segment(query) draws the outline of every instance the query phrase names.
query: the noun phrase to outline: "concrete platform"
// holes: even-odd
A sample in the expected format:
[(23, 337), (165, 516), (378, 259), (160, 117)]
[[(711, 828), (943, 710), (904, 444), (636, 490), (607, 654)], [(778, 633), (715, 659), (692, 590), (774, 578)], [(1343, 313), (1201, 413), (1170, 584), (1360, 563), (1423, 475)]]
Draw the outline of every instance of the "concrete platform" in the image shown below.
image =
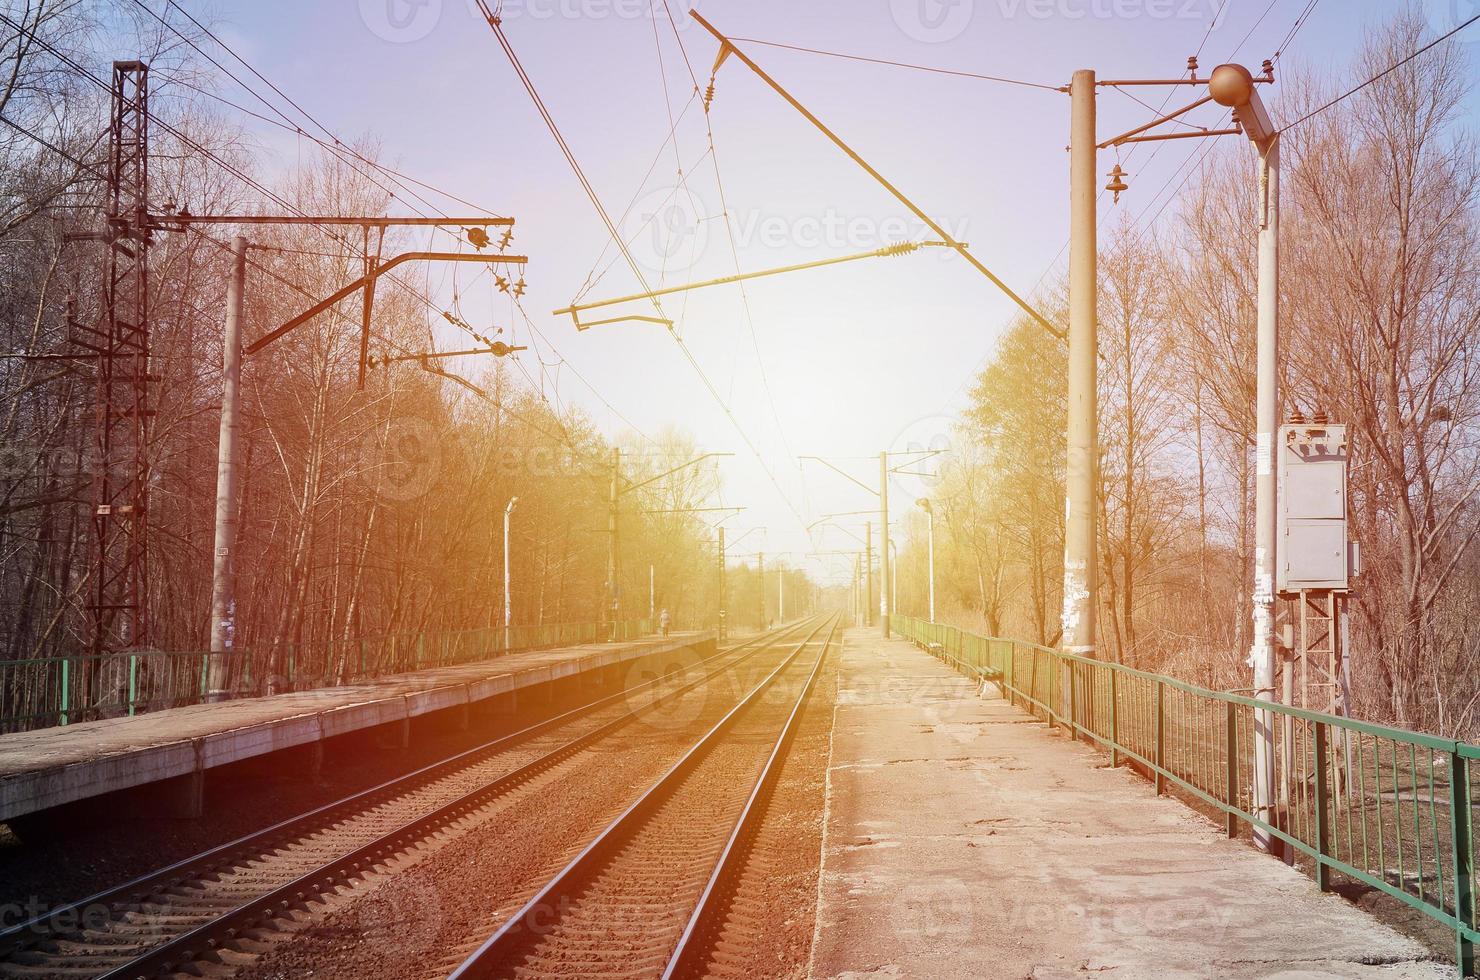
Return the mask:
[(882, 641), (874, 631), (850, 630), (841, 656), (812, 977), (1151, 978), (1423, 978), (1458, 977), (1453, 967), (1434, 961), (1425, 949), (1339, 897), (1323, 894), (1304, 875), (1225, 837), (1218, 828), (1124, 769), (1104, 769), (1104, 757), (1055, 733), (993, 695), (978, 698), (971, 683), (904, 641)]
[[(160, 711), (128, 718), (110, 719), (0, 736), (0, 822), (116, 791), (193, 776), (196, 784), (208, 769), (298, 747), (321, 747), (326, 739), (398, 723), (408, 726), (413, 718), (477, 705), (502, 696), (605, 669), (622, 668), (641, 660), (682, 650), (712, 652), (715, 642), (713, 632), (689, 632), (658, 638), (514, 654), (487, 661), (398, 675), (356, 685)], [(183, 787), (198, 797), (199, 785)]]

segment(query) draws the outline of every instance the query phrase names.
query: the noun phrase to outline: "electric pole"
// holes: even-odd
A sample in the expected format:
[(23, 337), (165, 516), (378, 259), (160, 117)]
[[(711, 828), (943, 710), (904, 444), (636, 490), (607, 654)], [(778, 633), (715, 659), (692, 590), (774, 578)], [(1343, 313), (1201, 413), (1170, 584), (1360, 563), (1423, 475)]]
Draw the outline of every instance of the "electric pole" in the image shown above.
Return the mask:
[(726, 638), (726, 594), (727, 590), (726, 575), (726, 563), (725, 530), (722, 525), (718, 530), (718, 638), (722, 643)]
[(520, 498), (516, 495), (510, 498), (506, 506), (503, 517), (503, 613), (505, 642), (504, 647), (505, 651), (512, 650), (512, 596), (510, 572), (511, 563), (510, 558), (511, 516)]
[(245, 236), (236, 236), (231, 244), (232, 270), (228, 285), (222, 376), (222, 398), (219, 428), (215, 542), (213, 562), (211, 643), (208, 673), (208, 702), (219, 702), (229, 699), (230, 656), (235, 641), (236, 586), (235, 557), (238, 517), (237, 449), (240, 431), (240, 391), (245, 280), (248, 245)]
[[(625, 487), (621, 486), (621, 450), (614, 447), (611, 452), (607, 534), (609, 539), (606, 599), (603, 614), (606, 618), (606, 632), (608, 640), (614, 639), (621, 609), (619, 535), (619, 510), (622, 497), (711, 458), (734, 455), (730, 453), (706, 453), (641, 482)], [(647, 514), (699, 513), (720, 510), (734, 510), (738, 508), (681, 508), (675, 509), (642, 511)]]
[(765, 598), (764, 575), (765, 571), (764, 552), (758, 552), (757, 586), (758, 606), (758, 629), (765, 630), (765, 609), (766, 603)]
[(927, 513), (928, 535), (928, 560), (927, 564), (929, 621), (934, 623), (936, 619), (935, 586), (935, 542), (933, 505), (929, 498), (921, 498), (916, 502)]
[[(1070, 317), (1068, 343), (1067, 448), (1065, 551), (1061, 646), (1068, 652), (1091, 657), (1095, 655), (1097, 586), (1096, 485), (1098, 454), (1097, 409), (1097, 198), (1096, 81), (1094, 70), (1076, 70), (1071, 81), (1070, 186)], [(1068, 691), (1066, 664), (1063, 688)]]
[(881, 522), (881, 590), (880, 594), (881, 626), (881, 635), (883, 639), (890, 639), (891, 589), (891, 581), (892, 575), (890, 558), (888, 487), (890, 469), (889, 464), (889, 455), (887, 451), (880, 453), (880, 481), (879, 490)]
[(873, 564), (872, 523), (867, 521), (866, 525), (865, 546), (866, 592), (865, 599), (865, 626), (873, 626), (874, 573)]
[(620, 612), (619, 563), (618, 535), (619, 531), (620, 463), (621, 449), (613, 448), (611, 452), (611, 466), (609, 487), (607, 589), (605, 612), (607, 622), (606, 637), (608, 641), (614, 639)]

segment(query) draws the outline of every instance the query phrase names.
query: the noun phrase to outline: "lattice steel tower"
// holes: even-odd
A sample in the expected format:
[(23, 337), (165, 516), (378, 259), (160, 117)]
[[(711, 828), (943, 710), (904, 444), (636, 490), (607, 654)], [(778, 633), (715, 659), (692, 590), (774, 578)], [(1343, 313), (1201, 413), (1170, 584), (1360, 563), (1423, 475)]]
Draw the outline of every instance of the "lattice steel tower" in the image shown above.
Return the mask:
[(114, 66), (106, 212), (106, 268), (101, 322), (78, 340), (96, 354), (97, 369), (93, 517), (93, 565), (90, 585), (91, 651), (96, 656), (149, 645), (147, 532), (151, 412), (148, 254), (153, 230), (148, 207), (148, 66), (141, 61), (115, 61)]

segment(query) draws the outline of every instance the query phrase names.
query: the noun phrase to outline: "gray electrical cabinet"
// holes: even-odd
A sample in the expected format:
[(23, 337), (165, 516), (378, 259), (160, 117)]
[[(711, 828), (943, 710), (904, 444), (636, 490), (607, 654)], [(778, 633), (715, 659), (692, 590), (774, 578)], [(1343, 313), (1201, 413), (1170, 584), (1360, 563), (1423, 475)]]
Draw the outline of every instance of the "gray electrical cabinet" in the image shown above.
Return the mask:
[(1284, 424), (1279, 430), (1277, 454), (1278, 504), (1276, 592), (1289, 596), (1305, 591), (1348, 591), (1356, 555), (1349, 543), (1347, 512), (1347, 480), (1349, 456), (1345, 424)]

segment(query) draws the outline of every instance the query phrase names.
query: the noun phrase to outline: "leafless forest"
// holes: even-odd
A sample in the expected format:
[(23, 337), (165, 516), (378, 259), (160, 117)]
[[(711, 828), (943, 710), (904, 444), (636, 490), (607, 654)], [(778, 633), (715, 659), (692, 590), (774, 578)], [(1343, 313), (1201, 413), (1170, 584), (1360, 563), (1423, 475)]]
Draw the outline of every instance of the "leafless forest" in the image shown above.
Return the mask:
[[(622, 487), (644, 483), (696, 453), (682, 432), (634, 433), (612, 446), (582, 414), (562, 405), (540, 337), (510, 288), (499, 324), (474, 323), (425, 299), (418, 270), (382, 283), (374, 309), (372, 356), (432, 350), (429, 322), (460, 325), (465, 348), (501, 341), (531, 348), (518, 358), (400, 364), (373, 370), (364, 391), (357, 388), (360, 300), (353, 296), (247, 362), (245, 370), (237, 641), (269, 675), (282, 652), (361, 638), (481, 629), (503, 624), (503, 508), (517, 495), (510, 550), (515, 624), (597, 623), (604, 615), (612, 451), (622, 449)], [(76, 655), (87, 649), (86, 592), (92, 572), (88, 514), (95, 384), (88, 363), (54, 356), (74, 352), (67, 322), (99, 317), (102, 246), (67, 236), (100, 229), (109, 109), (107, 56), (139, 57), (151, 64), (151, 204), (202, 213), (379, 214), (444, 213), (417, 182), (383, 166), (373, 136), (349, 145), (305, 137), (287, 175), (262, 166), (251, 141), (229, 121), (242, 115), (216, 95), (194, 37), (166, 29), (143, 10), (76, 0), (32, 0), (7, 6), (0, 34), (0, 319), (5, 357), (0, 363), (0, 656), (12, 661)], [(153, 648), (196, 652), (208, 647), (224, 307), (231, 260), (225, 229), (196, 228), (157, 234), (151, 254), (152, 371), (158, 378), (149, 455), (150, 607)], [(648, 618), (651, 587), (678, 627), (712, 626), (719, 578), (713, 531), (697, 514), (676, 512), (708, 502), (718, 488), (718, 470), (710, 463), (652, 483), (623, 501), (620, 590), (623, 620)], [(360, 229), (257, 226), (249, 255), (245, 334), (249, 342), (362, 274)], [(755, 576), (743, 567), (729, 574), (735, 625), (748, 626), (762, 616)], [(466, 249), (453, 230), (425, 240), (387, 238), (384, 248)], [(464, 271), (466, 290), (494, 288)], [(804, 595), (806, 580), (795, 571), (794, 595)]]

